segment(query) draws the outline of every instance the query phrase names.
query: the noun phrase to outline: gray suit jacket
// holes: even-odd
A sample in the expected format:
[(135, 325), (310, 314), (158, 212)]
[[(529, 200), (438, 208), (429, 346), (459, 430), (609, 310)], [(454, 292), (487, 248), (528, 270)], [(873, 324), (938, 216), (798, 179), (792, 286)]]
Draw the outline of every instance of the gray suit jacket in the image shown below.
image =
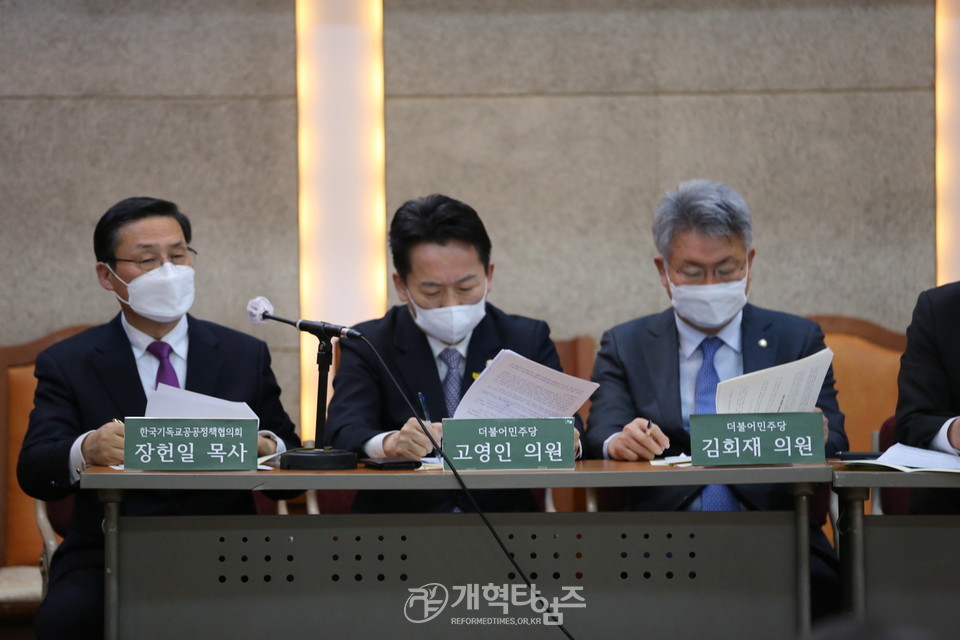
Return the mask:
[[(634, 418), (644, 417), (658, 424), (670, 440), (671, 446), (664, 455), (690, 454), (690, 435), (683, 429), (679, 385), (679, 341), (673, 309), (633, 320), (613, 328), (604, 334), (592, 377), (600, 386), (593, 396), (588, 428), (584, 438), (585, 452), (589, 458), (603, 458), (602, 443)], [(763, 309), (749, 304), (744, 307), (742, 323), (744, 374), (803, 358), (825, 348), (822, 332), (817, 324), (802, 317)], [(683, 508), (698, 495), (702, 486), (637, 488), (630, 491), (628, 506), (635, 509), (654, 510), (675, 510)], [(831, 368), (825, 377), (817, 405), (827, 417), (830, 428), (825, 454), (830, 457), (848, 446)], [(788, 487), (775, 485), (743, 485), (731, 487), (741, 502), (755, 509), (791, 509), (793, 504)]]

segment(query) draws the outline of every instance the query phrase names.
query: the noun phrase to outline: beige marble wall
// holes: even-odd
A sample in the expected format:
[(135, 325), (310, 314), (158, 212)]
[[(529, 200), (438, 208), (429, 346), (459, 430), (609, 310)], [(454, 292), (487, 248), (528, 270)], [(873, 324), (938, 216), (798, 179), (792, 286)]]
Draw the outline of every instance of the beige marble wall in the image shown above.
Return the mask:
[[(548, 319), (556, 337), (599, 333), (615, 323), (661, 309), (667, 302), (653, 271), (649, 217), (661, 193), (683, 179), (704, 177), (725, 181), (741, 191), (755, 211), (758, 257), (751, 299), (759, 304), (803, 314), (843, 312), (903, 330), (917, 292), (934, 284), (934, 0), (836, 1), (820, 0), (384, 0), (388, 216), (405, 198), (442, 191), (475, 205), (490, 227), (498, 269), (492, 300), (508, 310)], [(253, 328), (242, 312), (247, 298), (266, 293), (285, 314), (297, 316), (297, 195), (294, 3), (290, 0), (99, 0), (95, 2), (10, 0), (0, 3), (0, 272), (2, 280), (0, 344), (28, 341), (66, 324), (103, 322), (117, 306), (94, 280), (91, 239), (94, 222), (108, 206), (128, 195), (150, 194), (175, 200), (193, 216), (199, 259), (197, 315), (256, 334), (270, 342), (289, 411), (298, 416), (297, 336), (281, 327)]]
[(115, 315), (119, 305), (95, 282), (92, 234), (97, 219), (110, 205), (130, 195), (150, 195), (174, 200), (191, 216), (198, 259), (198, 295), (194, 314), (256, 335), (269, 341), (289, 413), (299, 419), (298, 335), (281, 327), (255, 328), (248, 324), (244, 308), (249, 297), (268, 294), (279, 309), (298, 315), (297, 169), (294, 2), (287, 0), (100, 0), (92, 2), (20, 0), (0, 2), (0, 217), (0, 271), (2, 278), (0, 345), (32, 340), (66, 324), (99, 323)]
[(800, 314), (843, 314), (866, 318), (903, 331), (918, 292), (934, 284), (934, 1), (604, 0), (385, 0), (385, 33), (388, 214), (409, 197), (440, 191), (475, 205), (493, 237), (497, 275), (491, 301), (511, 311), (548, 319), (556, 337), (600, 333), (613, 324), (664, 308), (668, 303), (652, 264), (651, 215), (662, 193), (682, 180), (699, 177), (723, 181), (741, 191), (754, 211), (756, 259), (752, 302)]

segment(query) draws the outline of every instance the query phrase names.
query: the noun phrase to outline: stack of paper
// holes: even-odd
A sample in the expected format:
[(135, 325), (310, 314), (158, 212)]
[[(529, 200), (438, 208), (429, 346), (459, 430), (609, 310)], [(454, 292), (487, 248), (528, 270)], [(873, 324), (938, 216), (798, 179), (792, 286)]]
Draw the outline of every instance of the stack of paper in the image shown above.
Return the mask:
[(875, 460), (867, 460), (845, 461), (844, 464), (850, 466), (878, 466), (907, 472), (924, 471), (932, 471), (956, 473), (960, 473), (960, 456), (942, 452), (913, 447), (899, 443), (891, 447)]
[(251, 418), (259, 420), (255, 412), (244, 402), (233, 402), (159, 383), (158, 387), (148, 398), (145, 417), (168, 418)]
[(599, 385), (569, 375), (532, 361), (510, 350), (501, 350), (474, 382), (463, 397), (455, 412), (454, 418), (536, 418), (573, 416)]
[(808, 412), (813, 411), (834, 354), (829, 348), (825, 349), (803, 359), (757, 371), (721, 382), (717, 385), (716, 404), (716, 414), (740, 413), (763, 413)]

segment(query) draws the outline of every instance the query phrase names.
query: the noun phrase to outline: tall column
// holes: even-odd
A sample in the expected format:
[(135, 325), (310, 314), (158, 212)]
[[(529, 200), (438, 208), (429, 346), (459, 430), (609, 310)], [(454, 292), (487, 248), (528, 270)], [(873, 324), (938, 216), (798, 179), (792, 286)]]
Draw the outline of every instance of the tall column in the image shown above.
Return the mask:
[(960, 280), (960, 0), (938, 0), (936, 6), (936, 118), (937, 133), (936, 156), (937, 206), (937, 250), (937, 283), (942, 284)]
[[(298, 86), (300, 189), (300, 317), (346, 325), (381, 316), (386, 304), (386, 291), (382, 12), (381, 0), (297, 0), (297, 82)], [(301, 427), (304, 440), (312, 440), (316, 416), (317, 339), (304, 333), (301, 342)]]

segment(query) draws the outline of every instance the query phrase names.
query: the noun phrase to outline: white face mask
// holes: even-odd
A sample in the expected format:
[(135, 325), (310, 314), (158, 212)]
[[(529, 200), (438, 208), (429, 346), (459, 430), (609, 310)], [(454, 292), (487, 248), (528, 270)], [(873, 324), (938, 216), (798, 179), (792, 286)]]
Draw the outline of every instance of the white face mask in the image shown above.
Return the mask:
[(678, 315), (693, 325), (707, 329), (715, 329), (725, 326), (738, 314), (747, 302), (747, 293), (746, 289), (750, 267), (742, 280), (704, 285), (674, 285), (668, 275), (667, 279), (671, 295), (672, 305)]
[(414, 320), (415, 324), (426, 333), (446, 344), (452, 345), (461, 342), (479, 323), (485, 316), (485, 302), (486, 292), (483, 298), (475, 304), (459, 305), (429, 309), (424, 309), (418, 306), (408, 294), (408, 298), (416, 313)]
[(161, 267), (145, 273), (128, 283), (124, 281), (106, 264), (111, 273), (127, 286), (129, 300), (124, 300), (114, 292), (115, 296), (139, 315), (154, 321), (162, 323), (174, 322), (182, 317), (191, 307), (195, 296), (194, 281), (195, 269), (186, 265), (176, 265), (166, 261)]

